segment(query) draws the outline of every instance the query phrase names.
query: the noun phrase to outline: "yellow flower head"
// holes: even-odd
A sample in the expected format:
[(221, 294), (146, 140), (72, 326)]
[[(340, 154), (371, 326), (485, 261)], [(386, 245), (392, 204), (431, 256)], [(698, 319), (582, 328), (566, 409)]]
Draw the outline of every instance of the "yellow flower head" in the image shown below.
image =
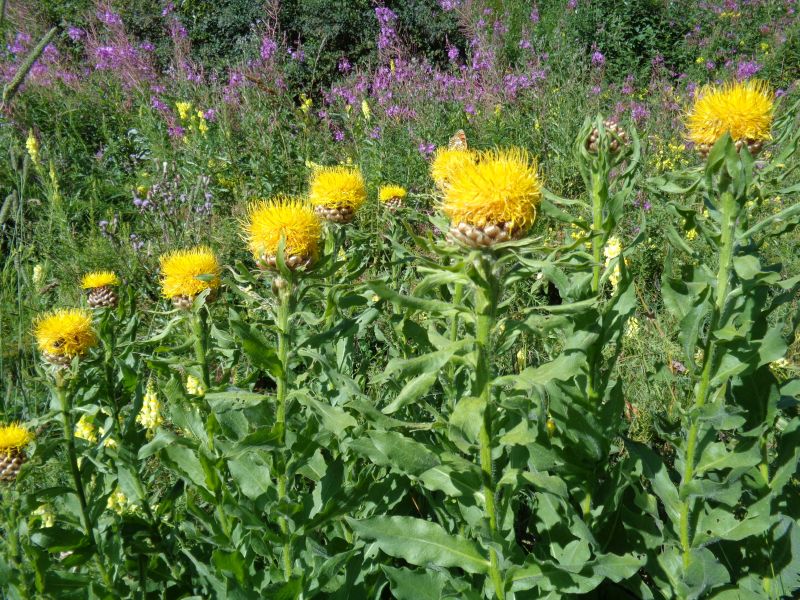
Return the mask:
[(39, 144), (37, 139), (33, 133), (33, 130), (29, 130), (28, 136), (26, 140), (26, 148), (30, 157), (31, 161), (34, 165), (37, 165), (39, 161)]
[(441, 210), (455, 223), (461, 222), (481, 227), (491, 224), (507, 223), (513, 231), (525, 231), (533, 224), (542, 193), (536, 165), (525, 150), (513, 148), (482, 153), (477, 163), (468, 164), (453, 174), (442, 201)]
[(249, 248), (256, 260), (260, 260), (264, 255), (271, 256), (277, 255), (281, 238), (285, 237), (285, 256), (292, 255), (315, 258), (318, 253), (318, 248), (322, 230), (321, 221), (310, 204), (301, 199), (280, 195), (270, 200), (255, 201), (249, 208), (247, 221), (243, 224)]
[(622, 246), (621, 242), (619, 238), (615, 236), (611, 236), (608, 240), (606, 245), (604, 249), (604, 255), (607, 260), (608, 261), (619, 256), (622, 251)]
[(687, 116), (688, 138), (696, 144), (712, 145), (726, 133), (730, 134), (734, 141), (765, 141), (771, 139), (770, 128), (773, 117), (773, 95), (766, 82), (754, 81), (731, 83), (720, 86), (706, 86), (699, 91), (696, 101)]
[(312, 172), (309, 187), (309, 199), (313, 205), (328, 208), (349, 208), (355, 211), (366, 201), (366, 190), (363, 177), (358, 169), (342, 166), (334, 167), (323, 167)]
[(7, 425), (0, 425), (0, 454), (6, 454), (10, 451), (19, 451), (26, 447), (33, 439), (33, 435), (24, 427), (17, 423), (12, 423)]
[(383, 185), (379, 191), (379, 197), (380, 201), (385, 203), (394, 198), (404, 199), (407, 195), (407, 191), (404, 187), (396, 185)]
[(186, 382), (186, 389), (188, 394), (195, 396), (203, 397), (205, 394), (205, 387), (201, 381), (192, 375), (188, 375)]
[(177, 102), (176, 107), (178, 111), (180, 119), (185, 120), (189, 118), (191, 111), (192, 106), (190, 102)]
[(155, 387), (152, 382), (148, 382), (146, 392), (143, 398), (142, 408), (135, 421), (150, 431), (155, 431), (163, 422), (163, 418), (161, 414), (161, 404)]
[(437, 149), (430, 167), (430, 175), (437, 187), (443, 192), (453, 176), (465, 168), (473, 166), (476, 164), (478, 156), (476, 152), (465, 148), (453, 148), (441, 147)]
[(81, 309), (60, 309), (39, 317), (35, 325), (35, 335), (39, 349), (43, 352), (56, 356), (62, 356), (70, 358), (84, 354), (88, 349), (96, 344), (97, 338), (92, 326), (91, 316), (88, 311)]
[[(179, 296), (193, 297), (208, 289), (217, 289), (220, 284), (221, 267), (214, 253), (208, 247), (201, 246), (188, 250), (178, 250), (160, 257), (162, 294), (167, 298), (173, 298)], [(198, 278), (201, 276), (210, 276), (209, 280)]]
[(74, 430), (74, 437), (85, 440), (91, 443), (97, 443), (98, 435), (97, 429), (93, 423), (93, 419), (84, 414), (80, 418), (76, 424)]
[(119, 285), (119, 280), (115, 273), (108, 271), (97, 271), (86, 274), (82, 279), (82, 289), (92, 289), (102, 287)]

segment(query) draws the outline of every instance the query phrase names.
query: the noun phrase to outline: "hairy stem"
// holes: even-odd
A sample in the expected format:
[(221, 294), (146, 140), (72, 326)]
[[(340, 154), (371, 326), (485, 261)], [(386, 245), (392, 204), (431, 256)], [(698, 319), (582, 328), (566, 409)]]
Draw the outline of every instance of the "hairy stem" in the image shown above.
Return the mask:
[(210, 382), (208, 363), (207, 357), (208, 349), (208, 333), (206, 312), (201, 308), (198, 312), (193, 315), (192, 324), (194, 335), (194, 344), (195, 358), (201, 369), (202, 383), (205, 389), (208, 390)]
[[(285, 449), (286, 435), (286, 405), (288, 370), (289, 317), (291, 308), (292, 288), (292, 282), (288, 281), (285, 287), (278, 291), (277, 321), (278, 347), (278, 356), (281, 366), (281, 373), (277, 379), (276, 422), (279, 428), (279, 445)], [(282, 516), (279, 519), (279, 527), (285, 538), (283, 546), (283, 567), (286, 580), (290, 579), (292, 575), (292, 566), (291, 545), (288, 539), (288, 524), (286, 518)], [(286, 456), (282, 457), (277, 483), (279, 500), (287, 496)]]
[(603, 225), (603, 208), (606, 194), (605, 183), (605, 178), (598, 173), (592, 172), (591, 178), (592, 186), (591, 192), (592, 196), (593, 217), (592, 234), (593, 267), (592, 288), (592, 293), (597, 294), (599, 290), (599, 285), (602, 268), (602, 253), (605, 242), (605, 236), (602, 231)]
[[(491, 335), (494, 326), (498, 292), (492, 286), (491, 268), (487, 263), (486, 257), (480, 257), (481, 274), (486, 284), (477, 286), (475, 307), (476, 325), (476, 374), (474, 395), (482, 399), (484, 404), (484, 412), (479, 433), (480, 459), (485, 500), (485, 509), (492, 537), (496, 539), (498, 532), (495, 498), (496, 491), (493, 472), (492, 453), (492, 419), (493, 411), (491, 389), (492, 366)], [(501, 600), (505, 599), (505, 589), (496, 548), (490, 547), (490, 575), (497, 597)]]
[[(736, 225), (737, 207), (736, 200), (732, 194), (724, 193), (721, 198), (720, 207), (722, 215), (721, 235), (718, 272), (716, 280), (715, 303), (710, 322), (708, 338), (704, 350), (704, 362), (694, 404), (689, 417), (691, 422), (687, 442), (684, 472), (681, 482), (681, 489), (683, 492), (693, 479), (696, 459), (697, 440), (699, 432), (698, 414), (709, 398), (713, 367), (716, 360), (717, 347), (713, 335), (718, 326), (727, 297), (732, 264), (734, 230)], [(691, 560), (691, 534), (690, 530), (691, 500), (687, 497), (683, 502), (681, 508), (679, 533), (683, 556), (683, 568), (688, 570)]]
[(62, 421), (67, 447), (68, 460), (75, 490), (79, 502), (82, 525), (88, 538), (93, 540), (96, 548), (95, 561), (103, 579), (108, 587), (111, 588), (111, 581), (104, 563), (99, 554), (99, 541), (96, 536), (88, 508), (84, 485), (78, 464), (74, 435), (74, 426), (71, 411), (71, 403), (63, 380), (60, 375), (56, 385), (56, 391), (60, 406)]

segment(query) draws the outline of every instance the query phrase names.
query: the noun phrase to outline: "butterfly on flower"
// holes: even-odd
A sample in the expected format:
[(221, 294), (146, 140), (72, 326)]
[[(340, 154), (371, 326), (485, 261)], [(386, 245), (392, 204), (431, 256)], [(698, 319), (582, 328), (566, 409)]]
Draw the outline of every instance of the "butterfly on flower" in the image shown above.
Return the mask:
[(452, 150), (467, 150), (468, 148), (466, 136), (464, 130), (460, 129), (451, 137), (448, 144), (448, 148)]

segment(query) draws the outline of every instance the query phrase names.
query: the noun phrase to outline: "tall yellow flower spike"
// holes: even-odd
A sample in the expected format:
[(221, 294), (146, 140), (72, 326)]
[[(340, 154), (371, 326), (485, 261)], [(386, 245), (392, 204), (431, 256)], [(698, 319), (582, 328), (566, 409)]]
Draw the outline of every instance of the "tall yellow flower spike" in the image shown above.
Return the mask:
[(453, 175), (439, 208), (451, 219), (450, 237), (471, 247), (485, 247), (523, 235), (534, 223), (542, 194), (536, 164), (524, 150), (513, 148), (482, 153), (478, 162), (465, 166)]
[(35, 335), (37, 344), (45, 359), (52, 363), (63, 365), (68, 364), (72, 358), (82, 355), (91, 347), (97, 343), (97, 338), (93, 328), (90, 313), (82, 309), (59, 309), (38, 318), (35, 325)]
[(307, 202), (301, 199), (281, 195), (269, 200), (258, 201), (251, 204), (248, 211), (248, 219), (243, 225), (249, 249), (260, 266), (267, 268), (275, 268), (277, 264), (277, 256), (281, 239), (285, 238), (284, 258), (287, 266), (292, 269), (315, 260), (319, 251), (319, 244), (322, 233), (322, 224), (313, 207)]
[(695, 143), (701, 153), (706, 154), (710, 149), (725, 133), (729, 133), (737, 146), (747, 145), (753, 155), (761, 150), (762, 143), (771, 139), (770, 128), (772, 123), (774, 103), (772, 91), (765, 82), (755, 80), (746, 82), (729, 83), (722, 86), (707, 86), (699, 90), (694, 104), (686, 118), (688, 133), (688, 139)]
[(475, 151), (463, 147), (457, 146), (437, 149), (430, 167), (430, 175), (439, 191), (445, 192), (447, 187), (453, 176), (465, 168), (473, 166), (477, 163), (478, 155)]
[[(200, 246), (192, 249), (175, 251), (160, 257), (162, 294), (168, 299), (191, 299), (207, 289), (215, 290), (220, 286), (220, 280), (221, 268), (215, 255), (208, 247)], [(211, 276), (208, 280), (200, 279), (200, 276)]]
[(88, 290), (101, 287), (112, 286), (118, 286), (120, 282), (116, 274), (110, 271), (95, 271), (87, 274), (82, 278), (81, 287), (84, 289)]
[(317, 212), (322, 218), (339, 223), (346, 223), (352, 221), (357, 210), (366, 201), (366, 189), (363, 177), (358, 169), (345, 166), (336, 166), (334, 167), (323, 167), (312, 172), (309, 184), (309, 200), (316, 208)]

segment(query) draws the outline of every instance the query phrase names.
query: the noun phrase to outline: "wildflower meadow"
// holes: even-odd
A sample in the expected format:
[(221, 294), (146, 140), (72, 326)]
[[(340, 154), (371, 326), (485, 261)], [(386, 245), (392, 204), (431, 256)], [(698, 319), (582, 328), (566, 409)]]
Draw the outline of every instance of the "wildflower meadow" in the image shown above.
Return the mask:
[(0, 257), (0, 587), (2, 598), (273, 599), (779, 599), (800, 597), (800, 8), (794, 0), (428, 0), (390, 1), (258, 0), (3, 0), (0, 4)]

